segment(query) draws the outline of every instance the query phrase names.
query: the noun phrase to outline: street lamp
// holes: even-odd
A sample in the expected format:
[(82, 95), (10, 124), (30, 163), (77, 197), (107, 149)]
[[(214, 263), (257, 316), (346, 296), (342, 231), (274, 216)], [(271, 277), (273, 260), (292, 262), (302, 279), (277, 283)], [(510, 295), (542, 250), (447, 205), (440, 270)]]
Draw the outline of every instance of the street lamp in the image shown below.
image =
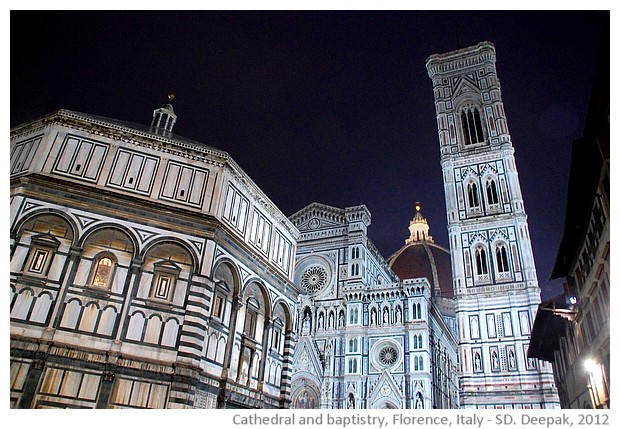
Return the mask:
[(584, 366), (588, 373), (593, 374), (599, 369), (598, 364), (591, 358), (589, 358), (584, 361)]
[[(590, 386), (590, 392), (591, 390), (593, 408), (598, 408), (604, 403), (602, 402), (607, 400), (605, 393), (605, 388), (603, 376), (603, 372), (600, 364), (593, 359), (589, 358), (584, 361), (584, 366), (586, 370), (589, 374)], [(603, 396), (601, 398), (601, 391)]]

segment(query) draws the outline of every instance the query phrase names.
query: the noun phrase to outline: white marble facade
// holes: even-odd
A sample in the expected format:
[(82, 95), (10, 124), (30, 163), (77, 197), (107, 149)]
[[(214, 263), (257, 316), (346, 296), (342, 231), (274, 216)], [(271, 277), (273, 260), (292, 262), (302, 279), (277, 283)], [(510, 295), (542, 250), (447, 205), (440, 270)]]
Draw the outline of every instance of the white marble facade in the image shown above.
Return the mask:
[[(456, 333), (448, 328), (453, 313), (441, 314), (432, 295), (432, 288), (427, 278), (400, 280), (375, 248), (366, 233), (372, 216), (364, 205), (342, 209), (314, 203), (290, 217), (300, 231), (294, 279), (304, 293), (300, 296), (298, 318), (299, 332), (292, 377), (292, 406), (298, 408), (431, 408), (439, 406), (455, 409), (458, 405), (457, 357)], [(433, 389), (433, 376), (441, 369), (450, 369), (444, 373), (446, 388), (440, 391)]]
[(63, 110), (11, 130), (11, 405), (15, 407), (106, 407), (161, 408), (244, 406), (249, 407), (286, 407), (290, 400), (289, 376), (295, 342), (293, 324), (299, 290), (292, 281), (297, 230), (225, 152), (174, 136), (167, 130), (129, 125), (87, 115)]

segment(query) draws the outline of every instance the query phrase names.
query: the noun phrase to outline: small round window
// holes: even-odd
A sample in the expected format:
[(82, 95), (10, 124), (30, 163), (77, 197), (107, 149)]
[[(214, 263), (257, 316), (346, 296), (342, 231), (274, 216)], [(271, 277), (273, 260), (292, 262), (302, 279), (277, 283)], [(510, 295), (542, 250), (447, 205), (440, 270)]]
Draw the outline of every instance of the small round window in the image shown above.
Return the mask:
[(378, 355), (378, 359), (381, 364), (385, 366), (391, 366), (395, 364), (398, 358), (398, 351), (393, 345), (387, 345), (380, 349)]
[(315, 293), (320, 291), (327, 285), (328, 275), (325, 269), (318, 266), (308, 268), (302, 275), (301, 278), (301, 284), (307, 292), (311, 293)]

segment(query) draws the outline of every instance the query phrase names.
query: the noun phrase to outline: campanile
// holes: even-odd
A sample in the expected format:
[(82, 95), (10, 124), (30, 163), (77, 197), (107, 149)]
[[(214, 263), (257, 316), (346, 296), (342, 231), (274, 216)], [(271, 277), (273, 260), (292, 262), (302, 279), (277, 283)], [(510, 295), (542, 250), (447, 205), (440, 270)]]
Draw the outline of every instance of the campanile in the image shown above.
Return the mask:
[(527, 357), (531, 327), (541, 298), (512, 143), (504, 110), (496, 67), (496, 52), (493, 43), (483, 42), (477, 45), (442, 54), (434, 54), (427, 59), (426, 66), (433, 85), (443, 175), (452, 267), (454, 293), (457, 300), (457, 317), (459, 336), (459, 355), (461, 371), (461, 408), (560, 408), (550, 364)]

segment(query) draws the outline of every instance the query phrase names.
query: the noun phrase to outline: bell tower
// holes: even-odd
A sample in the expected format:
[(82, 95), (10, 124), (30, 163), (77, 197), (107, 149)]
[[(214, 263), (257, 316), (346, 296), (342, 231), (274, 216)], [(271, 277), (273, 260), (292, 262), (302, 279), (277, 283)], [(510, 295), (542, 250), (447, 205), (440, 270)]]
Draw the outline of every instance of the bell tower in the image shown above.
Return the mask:
[(495, 66), (496, 54), (494, 45), (488, 41), (474, 46), (428, 57), (426, 67), (433, 84), (445, 195), (455, 296), (457, 300), (457, 320), (459, 332), (459, 354), (461, 369), (461, 408), (560, 408), (550, 364), (527, 357), (531, 327), (541, 298), (513, 148), (501, 97), (501, 90)]

